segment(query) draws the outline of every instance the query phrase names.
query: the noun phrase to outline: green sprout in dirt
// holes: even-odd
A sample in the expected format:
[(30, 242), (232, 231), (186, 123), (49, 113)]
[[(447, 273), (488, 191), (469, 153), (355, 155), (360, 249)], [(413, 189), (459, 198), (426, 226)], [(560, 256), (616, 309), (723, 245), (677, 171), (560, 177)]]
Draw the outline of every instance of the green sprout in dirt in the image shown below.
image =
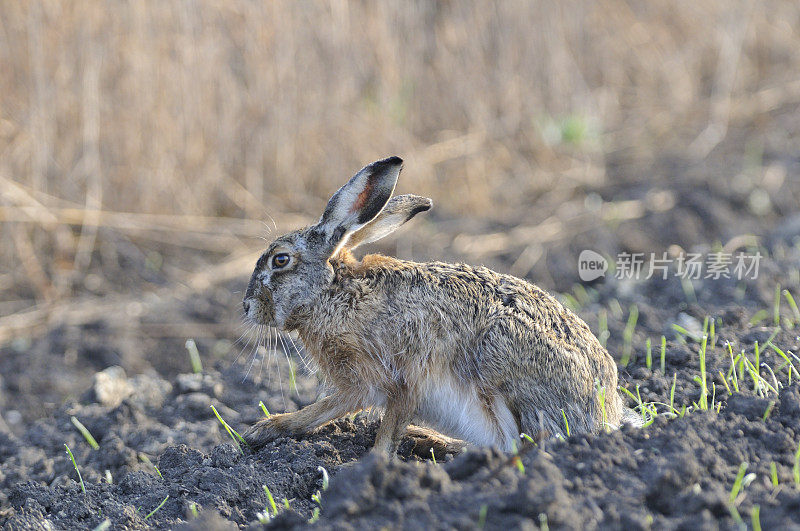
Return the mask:
[(767, 408), (766, 408), (762, 418), (763, 422), (764, 420), (765, 422), (771, 413), (776, 403), (776, 401), (775, 400), (771, 400), (768, 404)]
[(629, 316), (623, 334), (623, 351), (620, 363), (625, 368), (630, 362), (632, 354), (632, 342), (633, 336), (638, 319), (639, 310), (637, 305), (630, 305)]
[(661, 337), (660, 366), (662, 374), (665, 374), (665, 365), (666, 343), (666, 338), (663, 334)]
[[(561, 411), (564, 422), (565, 428), (565, 432), (567, 437), (570, 437), (570, 431), (569, 424), (564, 410), (562, 407)], [(531, 442), (533, 442), (532, 440), (531, 438)]]
[(649, 369), (653, 368), (652, 367), (652, 350), (651, 339), (647, 337), (646, 342), (646, 367)]
[(163, 479), (163, 477), (160, 471), (157, 466), (153, 463), (147, 455), (143, 453), (139, 453), (139, 459), (153, 468), (161, 479)]
[(796, 452), (794, 456), (793, 475), (794, 482), (796, 486), (800, 487), (800, 443)]
[(520, 455), (519, 454), (519, 449), (516, 443), (516, 441), (512, 441), (512, 452), (513, 456), (511, 461), (517, 468), (520, 473), (524, 475), (525, 473), (525, 468)]
[(223, 426), (242, 454), (244, 453), (242, 446), (250, 447), (240, 434), (229, 425), (221, 416), (213, 405), (211, 405), (211, 408), (214, 413), (216, 417)]
[(781, 291), (781, 287), (779, 282), (775, 287), (773, 307), (773, 323), (775, 327), (780, 326), (780, 305), (781, 297), (780, 299)]
[(81, 488), (82, 492), (86, 493), (85, 485), (80, 472), (76, 463), (74, 456), (69, 447), (65, 442), (66, 452), (69, 456), (74, 468), (78, 475)]
[(264, 511), (256, 514), (257, 517), (260, 523), (265, 524), (269, 523), (277, 514), (277, 505), (271, 492), (265, 483), (262, 487), (266, 494), (269, 506), (265, 507)]
[(198, 349), (196, 344), (193, 339), (187, 339), (185, 343), (185, 347), (188, 351), (193, 372), (193, 373), (198, 374), (203, 372), (203, 368), (202, 363)]
[(644, 402), (641, 397), (638, 383), (636, 386), (636, 392), (635, 396), (632, 392), (625, 388), (620, 386), (619, 390), (631, 397), (637, 404), (634, 408), (634, 410), (638, 410), (642, 418), (643, 423), (641, 427), (645, 428), (651, 425), (654, 421), (657, 414), (657, 402)]
[(800, 310), (797, 305), (793, 296), (786, 288), (783, 292), (784, 298), (786, 299), (794, 317), (794, 323), (800, 323)]
[(607, 421), (606, 398), (606, 390), (605, 386), (600, 386), (599, 381), (596, 380), (597, 391), (597, 395), (601, 410), (602, 414), (602, 423), (604, 431), (610, 432), (610, 426)]
[(738, 511), (737, 506), (739, 501), (739, 497), (743, 489), (748, 485), (756, 478), (756, 474), (753, 473), (745, 475), (748, 466), (748, 462), (742, 462), (740, 465), (730, 493), (728, 501), (729, 503), (728, 507), (732, 517), (740, 528), (744, 528), (744, 523)]
[(320, 514), (320, 508), (318, 507), (314, 507), (311, 518), (308, 521), (309, 524), (313, 524), (317, 522), (319, 520)]
[(761, 531), (760, 516), (760, 506), (756, 504), (757, 505), (753, 505), (751, 512), (751, 523), (753, 531)]
[(776, 464), (773, 460), (770, 464), (770, 479), (773, 486), (774, 487), (778, 487), (779, 482), (778, 479), (777, 466)]
[(267, 408), (263, 402), (264, 401), (260, 401), (259, 404), (260, 407), (266, 418), (269, 418), (271, 415)]
[(71, 422), (78, 430), (83, 436), (89, 445), (95, 450), (99, 450), (99, 445), (96, 440), (89, 431), (74, 415), (70, 417)]
[(706, 367), (706, 355), (707, 341), (708, 337), (704, 335), (699, 353), (700, 371), (700, 378), (701, 391), (699, 408), (702, 410), (708, 410), (708, 393)]
[(188, 507), (191, 514), (193, 518), (197, 518), (199, 517), (199, 513), (196, 502), (190, 502), (189, 506)]
[(161, 503), (145, 516), (144, 520), (147, 520), (152, 516), (165, 505), (169, 498), (168, 494), (161, 502)]
[(548, 520), (546, 513), (541, 513), (538, 515), (539, 523), (539, 527), (540, 531), (549, 531), (549, 527)]
[(436, 457), (435, 456), (434, 450), (431, 446), (430, 451), (430, 452), (432, 459), (434, 465), (437, 465)]
[(752, 326), (756, 325), (768, 318), (769, 312), (766, 310), (762, 309), (757, 311), (750, 320), (749, 323)]
[(485, 527), (488, 510), (488, 504), (484, 504), (480, 507), (479, 512), (477, 526), (478, 529), (482, 529)]

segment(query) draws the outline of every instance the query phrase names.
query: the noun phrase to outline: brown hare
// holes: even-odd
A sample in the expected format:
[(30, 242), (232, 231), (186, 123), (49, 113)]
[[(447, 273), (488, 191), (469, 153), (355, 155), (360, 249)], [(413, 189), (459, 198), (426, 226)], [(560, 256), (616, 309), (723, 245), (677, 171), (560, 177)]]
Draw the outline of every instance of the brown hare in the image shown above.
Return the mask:
[(346, 414), (378, 406), (384, 410), (374, 449), (393, 453), (408, 424), (415, 420), (468, 443), (511, 449), (522, 433), (535, 436), (562, 434), (568, 425), (571, 433), (597, 432), (604, 427), (617, 427), (626, 415), (635, 423), (635, 413), (624, 408), (617, 392), (617, 368), (613, 359), (583, 321), (549, 294), (524, 280), (480, 267), (439, 262), (419, 263), (373, 254), (358, 260), (351, 252), (358, 246), (385, 236), (419, 213), (431, 209), (432, 200), (408, 194), (391, 198), (403, 163), (398, 156), (368, 164), (331, 197), (318, 223), (277, 238), (259, 258), (242, 302), (248, 320), (298, 333), (329, 390), (327, 396), (297, 412), (273, 415), (252, 426), (243, 437), (255, 448), (283, 435), (303, 434)]

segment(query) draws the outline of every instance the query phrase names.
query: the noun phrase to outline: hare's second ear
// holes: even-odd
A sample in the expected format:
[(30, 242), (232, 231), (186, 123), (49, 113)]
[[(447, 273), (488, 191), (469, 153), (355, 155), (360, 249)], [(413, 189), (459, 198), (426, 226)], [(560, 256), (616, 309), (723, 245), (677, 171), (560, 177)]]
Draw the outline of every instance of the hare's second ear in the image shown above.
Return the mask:
[(384, 209), (370, 222), (352, 234), (345, 243), (345, 247), (353, 249), (362, 244), (376, 241), (386, 236), (394, 231), (417, 214), (429, 210), (432, 206), (431, 199), (410, 194), (394, 196), (386, 205)]
[(317, 227), (322, 230), (332, 248), (338, 247), (350, 233), (359, 229), (377, 216), (388, 202), (394, 190), (402, 165), (402, 160), (398, 157), (392, 157), (371, 163), (356, 174), (331, 197)]

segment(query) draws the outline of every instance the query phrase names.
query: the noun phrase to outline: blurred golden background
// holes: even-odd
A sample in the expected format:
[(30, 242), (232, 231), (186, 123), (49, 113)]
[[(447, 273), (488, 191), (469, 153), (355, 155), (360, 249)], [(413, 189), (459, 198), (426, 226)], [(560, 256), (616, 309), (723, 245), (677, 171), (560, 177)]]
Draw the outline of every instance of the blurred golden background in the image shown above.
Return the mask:
[[(668, 245), (727, 240), (739, 231), (725, 220), (745, 220), (744, 230), (783, 216), (797, 204), (797, 187), (785, 190), (786, 179), (796, 179), (800, 140), (800, 3), (793, 1), (652, 1), (350, 2), (210, 1), (116, 2), (5, 1), (0, 11), (0, 344), (59, 325), (80, 324), (122, 313), (122, 321), (143, 321), (150, 301), (245, 283), (264, 236), (316, 219), (330, 194), (364, 164), (395, 153), (406, 160), (398, 191), (428, 195), (436, 204), (431, 214), (380, 247), (408, 258), (444, 258), (485, 263), (561, 290), (576, 280), (573, 261), (581, 244), (595, 243), (609, 253), (621, 247), (657, 250)], [(239, 317), (235, 295), (225, 326), (153, 323), (147, 334), (226, 334)], [(704, 195), (716, 190), (728, 198), (726, 216), (703, 211)]]

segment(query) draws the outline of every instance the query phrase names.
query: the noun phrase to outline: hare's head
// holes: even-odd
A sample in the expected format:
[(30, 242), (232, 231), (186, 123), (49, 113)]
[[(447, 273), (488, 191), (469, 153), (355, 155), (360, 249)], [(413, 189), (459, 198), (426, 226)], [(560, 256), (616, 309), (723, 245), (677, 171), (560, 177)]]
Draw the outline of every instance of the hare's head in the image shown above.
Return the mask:
[(329, 287), (334, 277), (333, 269), (329, 261), (343, 248), (352, 249), (361, 244), (377, 240), (389, 234), (418, 213), (430, 209), (432, 203), (430, 199), (412, 195), (403, 195), (391, 198), (402, 166), (402, 160), (395, 156), (369, 164), (357, 173), (331, 197), (318, 223), (279, 237), (269, 245), (256, 264), (243, 301), (246, 317), (255, 323), (283, 327), (295, 310), (312, 302), (324, 290)]

